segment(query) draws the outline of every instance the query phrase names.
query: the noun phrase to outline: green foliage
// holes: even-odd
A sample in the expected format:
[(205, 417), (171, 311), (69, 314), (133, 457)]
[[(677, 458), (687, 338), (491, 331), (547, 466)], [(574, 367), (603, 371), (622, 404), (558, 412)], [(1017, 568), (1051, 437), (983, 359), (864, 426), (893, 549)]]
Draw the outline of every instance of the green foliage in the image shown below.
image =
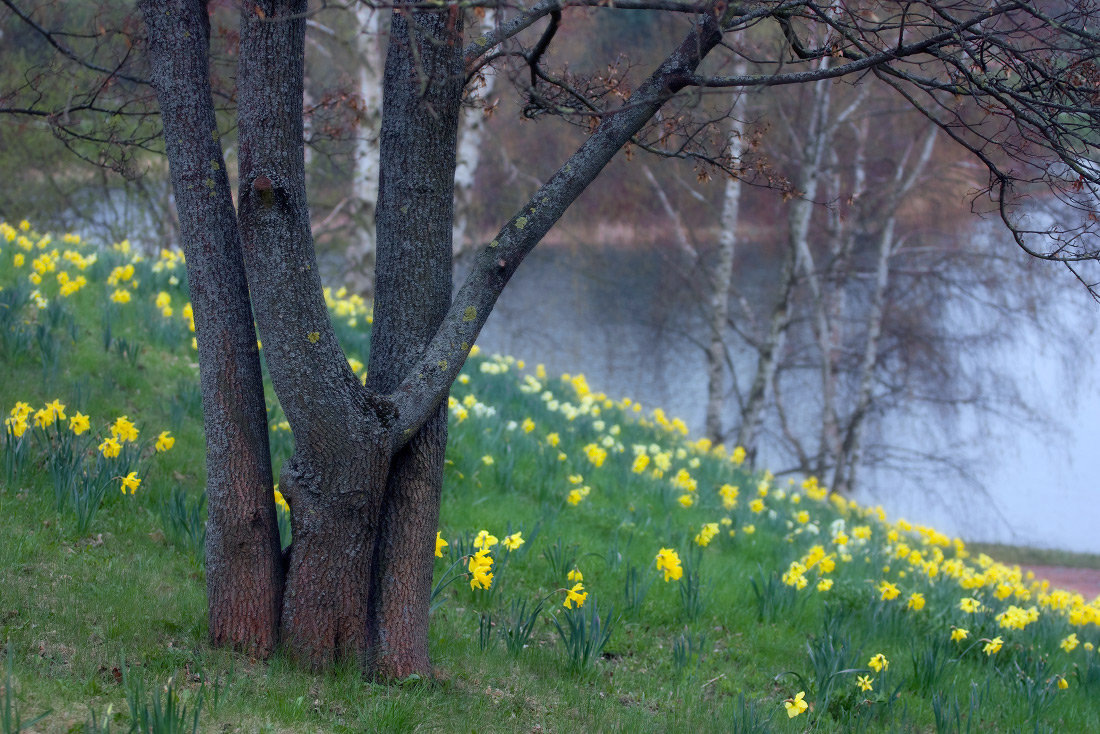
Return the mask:
[(163, 689), (155, 686), (151, 690), (147, 689), (144, 678), (140, 673), (135, 674), (129, 666), (123, 664), (123, 684), (126, 690), (126, 698), (131, 720), (130, 731), (139, 734), (198, 734), (201, 711), (203, 706), (204, 686), (200, 686), (194, 700), (189, 703), (186, 699), (192, 691), (181, 691), (175, 683), (175, 678), (170, 678)]
[(507, 649), (510, 655), (517, 657), (527, 646), (539, 617), (545, 606), (545, 600), (539, 600), (529, 610), (527, 599), (516, 597), (510, 602), (507, 616), (503, 619), (502, 634), (504, 635)]
[(206, 534), (205, 510), (206, 500), (206, 492), (193, 496), (176, 484), (162, 501), (159, 509), (163, 530), (168, 541), (196, 557), (200, 562), (203, 558)]
[(15, 689), (13, 678), (13, 654), (12, 645), (9, 640), (6, 645), (6, 656), (2, 694), (0, 701), (0, 734), (14, 734), (30, 729), (45, 718), (50, 713), (48, 709), (37, 716), (28, 720), (23, 720)]
[(552, 618), (564, 648), (571, 670), (578, 671), (586, 669), (599, 657), (611, 636), (615, 621), (613, 617), (614, 607), (610, 608), (601, 620), (597, 600), (593, 597), (582, 609), (570, 609)]

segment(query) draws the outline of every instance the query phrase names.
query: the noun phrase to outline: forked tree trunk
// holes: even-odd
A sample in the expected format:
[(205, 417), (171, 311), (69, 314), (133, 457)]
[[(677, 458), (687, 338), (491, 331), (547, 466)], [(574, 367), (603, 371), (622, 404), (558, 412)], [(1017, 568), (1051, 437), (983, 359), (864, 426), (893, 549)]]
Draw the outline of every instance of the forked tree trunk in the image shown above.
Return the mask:
[[(675, 92), (722, 36), (715, 15), (701, 16), (683, 41), (617, 112), (605, 116), (583, 145), (481, 252), (455, 302), (450, 304), (450, 264), (455, 136), (462, 83), (461, 12), (395, 12), (386, 76), (386, 101), (379, 210), (379, 283), (368, 387), (358, 383), (334, 335), (317, 270), (306, 201), (302, 136), (303, 51), (307, 0), (260, 0), (242, 5), (238, 98), (240, 181), (236, 247), (228, 189), (212, 131), (213, 106), (205, 80), (208, 37), (204, 2), (179, 0), (167, 6), (144, 3), (177, 198), (185, 217), (200, 342), (211, 480), (227, 484), (212, 495), (211, 517), (239, 534), (211, 547), (207, 563), (224, 594), (211, 594), (211, 618), (242, 624), (215, 642), (230, 641), (265, 655), (273, 646), (277, 628), (291, 653), (315, 669), (347, 656), (387, 677), (428, 672), (427, 635), (432, 559), (446, 438), (445, 396), (501, 291), (520, 262), (616, 153)], [(287, 564), (280, 629), (278, 548), (263, 405), (246, 289), (241, 273), (242, 255), (271, 379), (295, 438), (295, 453), (284, 467), (281, 490), (290, 505), (294, 537)], [(224, 329), (207, 329), (205, 319), (226, 313)], [(239, 566), (250, 572), (242, 578), (227, 571)], [(191, 59), (188, 68), (176, 68), (175, 59)], [(217, 224), (211, 236), (198, 225)]]
[(141, 1), (139, 5), (148, 28), (150, 65), (160, 107), (196, 325), (206, 445), (208, 516), (206, 543), (206, 566), (210, 637), (214, 644), (231, 646), (261, 657), (272, 653), (277, 642), (283, 586), (283, 575), (273, 494), (264, 391), (238, 232), (211, 99), (208, 62), (209, 21), (203, 0)]
[(794, 249), (788, 247), (785, 252), (779, 289), (769, 320), (768, 332), (758, 351), (757, 363), (752, 382), (742, 410), (740, 423), (735, 444), (744, 448), (750, 466), (756, 465), (757, 442), (763, 421), (767, 390), (773, 383), (779, 361), (783, 351), (786, 332), (791, 317), (790, 310), (796, 279)]

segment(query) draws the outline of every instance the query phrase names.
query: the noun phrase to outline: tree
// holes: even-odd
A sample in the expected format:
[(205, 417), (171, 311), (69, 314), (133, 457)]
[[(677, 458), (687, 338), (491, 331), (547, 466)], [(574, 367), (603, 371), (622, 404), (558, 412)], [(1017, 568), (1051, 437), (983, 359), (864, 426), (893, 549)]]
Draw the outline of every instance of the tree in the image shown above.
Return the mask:
[[(1087, 240), (1093, 224), (1064, 229), (1054, 247), (1040, 251), (1029, 245), (1007, 202), (1014, 182), (1046, 184), (1080, 207), (1098, 183), (1092, 156), (1097, 43), (1093, 2), (944, 1), (822, 4), (808, 0), (744, 3), (680, 0), (547, 0), (507, 11), (490, 30), (463, 46), (464, 9), (458, 4), (395, 3), (384, 72), (379, 173), (375, 318), (367, 384), (357, 382), (336, 342), (325, 307), (309, 225), (303, 154), (303, 49), (308, 11), (306, 0), (256, 0), (241, 4), (237, 90), (240, 159), (236, 208), (218, 136), (209, 74), (210, 21), (204, 0), (138, 0), (147, 30), (149, 73), (159, 104), (196, 322), (207, 447), (209, 509), (207, 575), (212, 640), (265, 656), (280, 642), (311, 667), (323, 667), (346, 655), (382, 677), (428, 672), (427, 631), (432, 561), (446, 433), (445, 397), (497, 298), (522, 260), (622, 147), (628, 145), (731, 172), (738, 168), (725, 145), (707, 146), (715, 125), (702, 101), (710, 90), (808, 83), (870, 75), (895, 88), (986, 164), (1004, 217), (1034, 254), (1072, 263), (1097, 256)], [(583, 144), (474, 257), (469, 275), (451, 300), (451, 252), (456, 143), (464, 83), (485, 64), (511, 64), (519, 70), (529, 117), (559, 116), (591, 130)], [(595, 13), (663, 12), (684, 25), (682, 40), (647, 78), (628, 84), (618, 75), (584, 77), (549, 68), (548, 52), (567, 12), (588, 7)], [(295, 437), (295, 453), (283, 468), (279, 485), (291, 508), (294, 542), (284, 559), (279, 550), (254, 314), (273, 384)], [(759, 35), (769, 53), (762, 73), (721, 75), (725, 62), (706, 57), (738, 35)], [(527, 30), (546, 18), (542, 33)]]

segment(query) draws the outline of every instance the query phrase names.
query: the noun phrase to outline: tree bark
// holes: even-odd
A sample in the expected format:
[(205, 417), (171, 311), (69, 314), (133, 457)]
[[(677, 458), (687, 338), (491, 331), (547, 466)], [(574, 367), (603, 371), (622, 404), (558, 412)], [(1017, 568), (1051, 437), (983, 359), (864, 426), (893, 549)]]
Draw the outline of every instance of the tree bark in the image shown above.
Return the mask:
[(376, 203), (379, 185), (379, 142), (382, 113), (382, 69), (383, 63), (382, 10), (360, 3), (354, 10), (359, 30), (356, 39), (359, 68), (358, 87), (363, 106), (355, 149), (355, 161), (353, 177), (353, 208), (356, 225), (354, 240), (348, 247), (345, 256), (348, 262), (349, 287), (366, 294), (373, 294), (376, 251)]
[[(474, 208), (474, 185), (484, 143), (483, 139), (486, 131), (486, 119), (485, 112), (480, 105), (472, 104), (463, 110), (457, 149), (457, 158), (454, 182), (455, 212), (453, 230), (453, 252), (458, 258), (473, 247), (473, 243), (467, 243), (468, 222)], [(479, 74), (481, 81), (480, 88), (476, 89), (478, 96), (487, 99), (492, 92), (496, 79), (496, 71), (491, 65), (483, 68)], [(480, 24), (480, 29), (489, 34), (496, 25), (496, 12), (487, 9)]]
[[(723, 364), (726, 353), (725, 338), (729, 313), (729, 300), (732, 283), (734, 258), (737, 240), (737, 227), (739, 219), (741, 184), (739, 179), (733, 177), (726, 181), (718, 240), (718, 251), (711, 278), (711, 292), (708, 307), (710, 333), (706, 357), (708, 384), (705, 417), (705, 428), (707, 436), (716, 443), (723, 439), (722, 420), (722, 410), (725, 392), (723, 388)], [(739, 160), (743, 152), (744, 112), (735, 106), (732, 115), (728, 141), (731, 158)], [(734, 70), (735, 75), (745, 73), (747, 66), (740, 63)]]
[(317, 268), (306, 203), (302, 130), (303, 60), (306, 0), (268, 0), (241, 7), (241, 48), (238, 75), (240, 162), (239, 224), (255, 313), (272, 382), (295, 438), (295, 452), (282, 471), (280, 489), (290, 506), (294, 540), (289, 552), (281, 631), (283, 640), (293, 655), (316, 670), (348, 655), (365, 663), (368, 643), (370, 566), (377, 529), (378, 508), (390, 460), (392, 408), (363, 389), (350, 368), (332, 329)]
[[(378, 223), (377, 292), (366, 388), (377, 394), (390, 394), (414, 367), (450, 307), (452, 288), (452, 238), (457, 136), (463, 84), (461, 13), (411, 12), (398, 6), (393, 15), (385, 72)], [(447, 434), (445, 398), (426, 422), (394, 456), (382, 504), (372, 589), (372, 667), (380, 677), (397, 678), (430, 673), (427, 644), (432, 571)]]
[(256, 339), (236, 222), (212, 102), (208, 69), (209, 21), (205, 3), (200, 0), (144, 1), (138, 3), (148, 28), (150, 66), (159, 101), (196, 325), (206, 445), (208, 509), (206, 565), (210, 636), (214, 645), (228, 645), (261, 657), (272, 653), (277, 642), (283, 584), (279, 537), (273, 497), (266, 408)]

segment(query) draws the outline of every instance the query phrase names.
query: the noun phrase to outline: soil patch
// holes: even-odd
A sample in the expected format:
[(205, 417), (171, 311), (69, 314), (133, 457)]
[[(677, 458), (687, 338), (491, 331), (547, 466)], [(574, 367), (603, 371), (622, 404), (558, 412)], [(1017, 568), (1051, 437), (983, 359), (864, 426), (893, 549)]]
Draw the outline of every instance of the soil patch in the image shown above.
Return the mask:
[(1058, 588), (1081, 593), (1088, 602), (1100, 595), (1100, 569), (1077, 568), (1058, 566), (1028, 565), (1021, 565), (1021, 570), (1034, 572), (1036, 578), (1048, 580), (1052, 588)]

